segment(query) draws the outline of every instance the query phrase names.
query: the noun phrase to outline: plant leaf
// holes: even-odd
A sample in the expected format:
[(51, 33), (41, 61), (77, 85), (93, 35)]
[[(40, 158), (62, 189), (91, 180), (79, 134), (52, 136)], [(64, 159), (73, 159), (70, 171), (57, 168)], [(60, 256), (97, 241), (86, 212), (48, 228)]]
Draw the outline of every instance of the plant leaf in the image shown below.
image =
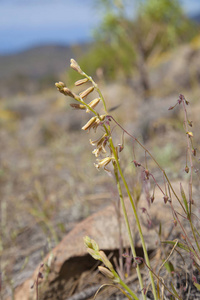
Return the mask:
[(171, 287), (175, 295), (178, 299), (180, 299), (178, 294), (172, 282), (171, 283)]
[[(189, 248), (189, 247), (179, 242), (177, 244), (178, 247), (188, 252), (194, 252), (194, 250)], [(163, 243), (174, 245), (177, 243), (174, 241), (160, 241)]]
[(167, 271), (171, 274), (171, 272), (175, 271), (174, 270), (173, 264), (169, 261), (167, 261), (164, 265)]
[(185, 208), (188, 215), (189, 215), (189, 212), (187, 199), (184, 191), (181, 182), (180, 184), (180, 188), (181, 194)]
[(198, 290), (200, 291), (200, 284), (199, 284), (195, 282), (193, 282), (193, 283)]

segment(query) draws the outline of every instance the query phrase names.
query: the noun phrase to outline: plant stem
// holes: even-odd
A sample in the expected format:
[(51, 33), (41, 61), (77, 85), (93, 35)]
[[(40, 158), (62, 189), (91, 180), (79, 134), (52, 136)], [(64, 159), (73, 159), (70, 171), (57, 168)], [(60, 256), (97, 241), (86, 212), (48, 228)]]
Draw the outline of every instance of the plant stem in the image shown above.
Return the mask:
[[(133, 258), (136, 257), (136, 252), (132, 236), (130, 226), (126, 209), (123, 196), (122, 193), (121, 186), (119, 181), (118, 170), (116, 165), (114, 162), (114, 170), (117, 186), (120, 199), (121, 204), (124, 217), (128, 234), (129, 238), (129, 240), (133, 257)], [(146, 299), (146, 297), (143, 290), (144, 287), (142, 278), (139, 265), (137, 265), (136, 269), (138, 278), (139, 280), (140, 285), (143, 297), (143, 299)]]
[(153, 279), (153, 275), (151, 271), (150, 263), (143, 235), (140, 223), (136, 209), (135, 205), (132, 198), (129, 188), (122, 171), (118, 158), (115, 148), (113, 144), (112, 137), (111, 138), (110, 136), (109, 141), (117, 166), (118, 170), (122, 179), (124, 185), (126, 189), (129, 199), (131, 203), (135, 218), (139, 233), (142, 246), (144, 252), (144, 256), (146, 261), (146, 263), (149, 269), (149, 271), (151, 282), (153, 292), (154, 296), (154, 300), (157, 300), (157, 294), (154, 281)]
[[(128, 293), (129, 291), (129, 293), (135, 300), (139, 300), (139, 299), (127, 285), (126, 285), (120, 278), (119, 283)], [(146, 300), (146, 297), (145, 298)]]
[(84, 76), (91, 82), (98, 93), (102, 101), (106, 115), (108, 113), (107, 110), (105, 100), (99, 88), (98, 87), (98, 86), (94, 81), (91, 76), (89, 76), (85, 73), (84, 72)]

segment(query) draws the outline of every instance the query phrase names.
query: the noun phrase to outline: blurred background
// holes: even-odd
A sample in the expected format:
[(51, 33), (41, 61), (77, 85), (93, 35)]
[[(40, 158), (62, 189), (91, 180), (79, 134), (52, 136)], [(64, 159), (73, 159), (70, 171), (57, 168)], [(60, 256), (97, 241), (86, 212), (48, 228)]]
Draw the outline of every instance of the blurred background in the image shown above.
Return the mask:
[[(122, 125), (141, 140), (154, 154), (173, 180), (184, 178), (186, 144), (183, 126), (183, 114), (177, 109), (169, 112), (168, 107), (176, 103), (180, 92), (191, 102), (190, 113), (194, 122), (199, 120), (200, 108), (199, 100), (200, 66), (200, 0), (145, 0), (114, 0), (56, 0), (0, 0), (0, 141), (1, 145), (0, 158), (0, 191), (1, 195), (0, 236), (1, 273), (4, 283), (1, 288), (2, 299), (13, 294), (14, 288), (31, 275), (35, 267), (75, 224), (106, 205), (115, 198), (116, 192), (112, 187), (112, 179), (102, 172), (97, 172), (93, 165), (94, 159), (88, 135), (80, 130), (88, 119), (83, 113), (71, 110), (69, 100), (55, 90), (55, 82), (62, 80), (72, 89), (75, 80), (79, 78), (75, 72), (69, 69), (70, 58), (75, 58), (84, 70), (98, 82), (113, 114)], [(132, 142), (127, 140), (124, 152), (124, 169), (130, 179), (133, 189), (138, 183), (134, 176), (135, 172), (130, 163), (133, 159)], [(200, 132), (193, 126), (197, 145), (200, 139)], [(145, 155), (138, 150), (138, 160)]]

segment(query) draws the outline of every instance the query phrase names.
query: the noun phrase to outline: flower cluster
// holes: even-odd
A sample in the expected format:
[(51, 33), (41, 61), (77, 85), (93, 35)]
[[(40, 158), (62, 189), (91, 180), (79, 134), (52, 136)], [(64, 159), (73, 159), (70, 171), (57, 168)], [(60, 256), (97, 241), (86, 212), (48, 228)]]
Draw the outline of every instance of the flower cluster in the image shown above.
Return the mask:
[[(101, 94), (96, 84), (93, 79), (83, 72), (81, 68), (75, 60), (71, 58), (71, 68), (78, 72), (81, 75), (85, 77), (75, 82), (75, 86), (81, 86), (89, 82), (93, 85), (82, 91), (78, 94), (76, 94), (69, 89), (63, 82), (58, 82), (55, 84), (60, 93), (64, 94), (64, 95), (76, 100), (76, 103), (71, 103), (70, 106), (75, 109), (81, 110), (85, 110), (86, 113), (93, 113), (94, 116), (90, 118), (88, 122), (82, 127), (82, 130), (89, 131), (92, 129), (96, 132), (97, 129), (100, 125), (103, 129), (104, 133), (100, 138), (95, 141), (90, 140), (91, 145), (96, 147), (92, 152), (95, 156), (95, 157), (99, 157), (100, 155), (104, 156), (107, 152), (106, 147), (108, 143), (110, 131), (109, 126), (106, 126), (106, 113), (101, 115), (96, 111), (97, 105), (102, 101), (104, 105), (105, 113), (106, 111), (105, 103)], [(101, 159), (97, 159), (97, 163), (93, 165), (98, 169), (102, 167), (106, 170), (105, 167), (115, 158), (111, 155), (104, 157)], [(86, 99), (88, 95), (95, 91), (100, 95), (87, 104)]]
[(120, 280), (118, 275), (114, 270), (112, 263), (109, 260), (105, 253), (101, 250), (100, 250), (98, 245), (94, 240), (87, 236), (84, 238), (84, 242), (88, 252), (95, 260), (98, 260), (102, 262), (105, 266), (106, 267), (100, 266), (98, 266), (99, 271), (105, 276), (108, 278), (112, 279), (115, 283), (119, 282), (119, 280)]

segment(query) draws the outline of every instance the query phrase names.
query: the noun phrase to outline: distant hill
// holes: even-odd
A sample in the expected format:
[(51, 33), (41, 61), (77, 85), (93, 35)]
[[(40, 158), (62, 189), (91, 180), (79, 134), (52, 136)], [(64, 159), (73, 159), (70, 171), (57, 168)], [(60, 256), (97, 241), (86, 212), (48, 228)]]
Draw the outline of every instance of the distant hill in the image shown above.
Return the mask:
[(191, 17), (192, 20), (198, 23), (200, 23), (200, 12), (192, 16)]
[[(77, 59), (81, 56), (87, 51), (90, 46), (89, 44), (82, 44), (84, 45), (64, 46), (53, 45), (41, 46), (35, 47), (17, 54), (7, 55), (0, 55), (0, 96), (5, 96), (9, 94), (15, 92), (22, 91), (35, 92), (38, 88), (38, 81), (39, 83), (39, 89), (40, 89), (46, 85), (50, 85), (54, 83), (55, 79), (59, 79), (58, 75), (66, 71), (69, 66), (69, 61), (71, 57)], [(12, 85), (12, 91), (10, 90)]]
[(88, 49), (89, 45), (87, 44), (85, 45), (63, 46), (52, 45), (42, 46), (35, 47), (25, 51), (16, 54), (8, 55), (0, 55), (0, 66), (1, 64), (0, 73), (0, 78), (10, 76), (14, 74), (22, 74), (35, 77), (42, 76), (51, 72), (55, 73), (65, 70), (70, 58), (80, 56)]

